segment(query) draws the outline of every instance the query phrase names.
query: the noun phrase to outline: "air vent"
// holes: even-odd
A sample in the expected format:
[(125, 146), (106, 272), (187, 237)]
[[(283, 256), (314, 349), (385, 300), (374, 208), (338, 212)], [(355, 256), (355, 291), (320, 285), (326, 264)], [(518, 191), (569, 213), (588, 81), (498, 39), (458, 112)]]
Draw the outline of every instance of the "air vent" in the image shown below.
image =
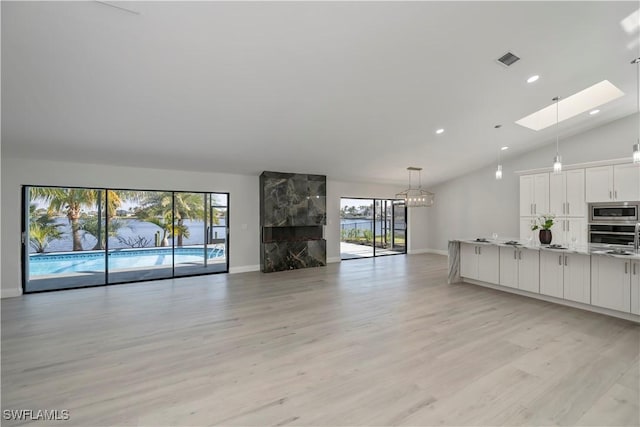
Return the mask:
[(499, 63), (507, 67), (511, 66), (513, 64), (519, 60), (520, 60), (520, 58), (512, 53), (508, 52), (505, 54), (497, 60)]

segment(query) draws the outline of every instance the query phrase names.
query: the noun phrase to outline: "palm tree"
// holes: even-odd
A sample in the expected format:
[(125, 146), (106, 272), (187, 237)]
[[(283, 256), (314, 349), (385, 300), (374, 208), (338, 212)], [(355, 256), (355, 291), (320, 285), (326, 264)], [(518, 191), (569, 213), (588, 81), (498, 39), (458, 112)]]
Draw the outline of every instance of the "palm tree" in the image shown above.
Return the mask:
[(83, 229), (81, 221), (83, 208), (97, 206), (98, 216), (95, 229), (95, 235), (98, 240), (95, 249), (104, 249), (106, 236), (102, 229), (102, 211), (106, 210), (106, 225), (108, 229), (111, 218), (115, 215), (117, 209), (123, 202), (123, 197), (134, 198), (139, 197), (140, 192), (107, 190), (106, 198), (102, 189), (73, 188), (33, 187), (30, 190), (30, 200), (41, 199), (49, 203), (48, 213), (63, 212), (67, 217), (71, 226), (73, 246), (73, 251), (83, 251), (81, 233)]
[(136, 213), (140, 220), (152, 223), (159, 227), (163, 233), (161, 246), (168, 246), (168, 236), (177, 237), (176, 246), (183, 246), (183, 239), (190, 236), (189, 228), (183, 222), (188, 219), (203, 219), (205, 215), (203, 194), (194, 193), (170, 192), (148, 192), (143, 195), (142, 208)]
[(189, 238), (189, 228), (183, 224), (185, 219), (199, 220), (204, 219), (205, 214), (204, 207), (204, 198), (202, 194), (192, 193), (183, 193), (177, 192), (175, 193), (174, 209), (176, 221), (174, 233), (177, 237), (177, 246), (183, 246), (183, 237)]
[(63, 212), (66, 216), (71, 226), (73, 246), (73, 251), (83, 251), (82, 242), (80, 233), (81, 229), (80, 219), (83, 208), (94, 205), (98, 199), (98, 190), (93, 189), (38, 187), (32, 187), (30, 190), (30, 200), (41, 199), (49, 203), (48, 213)]
[(100, 215), (96, 216), (88, 216), (83, 214), (80, 219), (81, 229), (85, 232), (83, 238), (88, 234), (96, 238), (96, 242), (92, 250), (102, 250), (106, 247), (105, 243), (106, 237), (105, 229), (108, 229), (108, 237), (118, 237), (119, 230), (124, 226), (123, 222), (116, 218), (112, 219), (108, 215), (106, 219), (109, 227), (103, 227)]
[(58, 229), (62, 224), (56, 224), (55, 219), (46, 212), (37, 217), (36, 204), (31, 204), (29, 208), (29, 244), (34, 251), (38, 253), (43, 253), (51, 241), (58, 239), (62, 237), (62, 232)]

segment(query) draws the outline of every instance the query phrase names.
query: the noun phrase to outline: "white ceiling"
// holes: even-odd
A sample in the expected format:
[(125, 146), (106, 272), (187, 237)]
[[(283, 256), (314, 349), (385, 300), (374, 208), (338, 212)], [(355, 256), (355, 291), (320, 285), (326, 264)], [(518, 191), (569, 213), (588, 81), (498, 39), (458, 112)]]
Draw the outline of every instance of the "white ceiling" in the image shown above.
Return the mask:
[[(2, 2), (2, 154), (107, 164), (255, 174), (263, 170), (293, 171), (326, 174), (335, 179), (406, 184), (406, 166), (423, 166), (423, 181), (432, 184), (494, 162), (500, 145), (511, 145), (510, 156), (553, 141), (555, 126), (536, 133), (513, 122), (549, 104), (554, 96), (567, 96), (607, 78), (628, 95), (604, 106), (598, 116), (580, 115), (561, 124), (562, 135), (570, 135), (635, 112), (636, 70), (629, 62), (638, 55), (638, 33), (627, 34), (619, 23), (638, 8), (638, 2), (365, 2), (342, 3), (282, 2), (126, 2), (116, 3), (140, 12), (138, 16), (97, 2)], [(509, 49), (522, 59), (508, 70), (494, 61)], [(542, 76), (534, 85), (524, 82), (533, 73)], [(439, 127), (447, 129), (441, 136), (433, 132)], [(497, 132), (493, 127), (498, 123), (505, 125)]]

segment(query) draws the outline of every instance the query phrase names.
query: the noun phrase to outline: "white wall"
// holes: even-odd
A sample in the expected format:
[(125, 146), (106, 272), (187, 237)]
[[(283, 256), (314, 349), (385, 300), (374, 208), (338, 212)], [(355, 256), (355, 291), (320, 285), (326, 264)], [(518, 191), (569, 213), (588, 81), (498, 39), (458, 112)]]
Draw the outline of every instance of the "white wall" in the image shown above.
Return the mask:
[[(1, 233), (3, 237), (1, 244), (2, 277), (1, 290), (2, 297), (19, 295), (21, 291), (21, 246), (20, 242), (21, 212), (21, 185), (83, 186), (134, 189), (230, 192), (230, 272), (235, 272), (255, 270), (259, 269), (259, 244), (260, 240), (259, 217), (259, 180), (257, 176), (151, 169), (59, 162), (40, 160), (3, 157), (1, 163), (1, 218)], [(340, 197), (391, 197), (402, 188), (392, 186), (337, 182), (329, 180), (327, 186), (327, 216), (328, 224), (325, 230), (327, 242), (327, 256), (330, 261), (339, 261), (339, 213)], [(410, 234), (410, 248), (426, 248), (426, 239), (416, 239), (414, 243)], [(418, 222), (417, 229), (424, 229), (424, 225)], [(426, 222), (426, 217), (416, 218)]]
[[(475, 171), (439, 185), (432, 189), (436, 194), (436, 203), (427, 213), (425, 246), (435, 250), (446, 250), (448, 240), (454, 238), (470, 238), (490, 235), (495, 232), (504, 237), (519, 237), (519, 178), (513, 171), (550, 167), (555, 153), (555, 142), (520, 156), (503, 162), (503, 179), (499, 181), (495, 180), (495, 165)], [(638, 115), (634, 114), (589, 131), (560, 140), (560, 151), (565, 165), (600, 160), (627, 158), (631, 159), (632, 146), (638, 137)]]

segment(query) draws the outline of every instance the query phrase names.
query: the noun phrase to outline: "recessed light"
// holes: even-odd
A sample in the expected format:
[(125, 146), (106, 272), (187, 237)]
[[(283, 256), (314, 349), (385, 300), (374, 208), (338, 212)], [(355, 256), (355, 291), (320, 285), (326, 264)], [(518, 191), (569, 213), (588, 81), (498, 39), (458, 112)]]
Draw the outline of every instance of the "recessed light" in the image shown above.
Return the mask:
[(500, 150), (504, 151), (509, 149), (509, 148), (508, 146), (504, 146), (500, 148), (502, 149)]
[(534, 75), (532, 76), (527, 79), (527, 83), (532, 83), (538, 80), (539, 79), (539, 75)]
[(589, 112), (590, 115), (595, 115), (599, 113), (600, 111), (599, 109), (595, 109)]
[[(604, 80), (596, 84), (563, 99), (558, 102), (559, 106), (554, 103), (521, 119), (515, 122), (522, 126), (533, 130), (538, 131), (596, 108), (623, 96), (624, 92), (607, 80)], [(559, 110), (559, 115), (557, 118), (557, 107)]]
[(436, 134), (442, 134), (444, 131), (445, 130), (441, 128), (436, 130)]

